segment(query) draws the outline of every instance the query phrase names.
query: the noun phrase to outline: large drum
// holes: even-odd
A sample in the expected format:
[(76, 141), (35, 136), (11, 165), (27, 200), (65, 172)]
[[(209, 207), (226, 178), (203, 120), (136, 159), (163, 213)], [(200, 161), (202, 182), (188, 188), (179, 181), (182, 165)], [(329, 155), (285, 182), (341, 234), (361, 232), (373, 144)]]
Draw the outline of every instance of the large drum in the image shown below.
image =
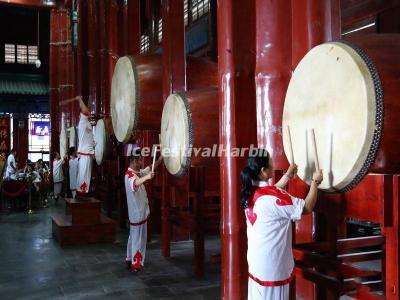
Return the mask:
[(111, 152), (112, 143), (110, 138), (112, 134), (112, 129), (110, 117), (106, 119), (99, 119), (96, 124), (94, 128), (95, 150), (95, 157), (97, 165), (101, 165), (103, 162)]
[(77, 130), (75, 126), (73, 126), (67, 129), (68, 133), (68, 148), (74, 147), (76, 150), (78, 146), (77, 135)]
[(59, 145), (60, 149), (60, 154), (61, 158), (65, 157), (67, 154), (67, 135), (66, 130), (64, 125), (61, 126), (60, 135), (60, 143)]
[(171, 94), (167, 99), (163, 109), (161, 124), (161, 144), (164, 157), (164, 163), (169, 173), (176, 176), (180, 176), (184, 175), (190, 166), (218, 164), (219, 119), (218, 98), (218, 92), (216, 88), (201, 90), (196, 90), (184, 93), (179, 93)]
[[(151, 55), (147, 56), (125, 56), (120, 58), (117, 63), (114, 70), (111, 89), (111, 108), (112, 124), (115, 135), (118, 141), (126, 143), (131, 140), (133, 130), (159, 130), (163, 104), (162, 89), (162, 60), (160, 55)], [(187, 89), (194, 89), (208, 87), (217, 87), (217, 65), (211, 62), (195, 58), (187, 58)]]
[(319, 187), (324, 190), (345, 192), (357, 185), (368, 172), (385, 173), (398, 173), (400, 169), (400, 157), (397, 144), (400, 139), (400, 40), (397, 35), (361, 35), (348, 41), (329, 42), (313, 48), (301, 61), (294, 72), (288, 88), (284, 106), (283, 121), (283, 133), (285, 153), (290, 158), (287, 125), (290, 128), (295, 162), (299, 165), (299, 177), (309, 183), (314, 169), (314, 162), (310, 131), (314, 128), (320, 167), (324, 173), (324, 181)]

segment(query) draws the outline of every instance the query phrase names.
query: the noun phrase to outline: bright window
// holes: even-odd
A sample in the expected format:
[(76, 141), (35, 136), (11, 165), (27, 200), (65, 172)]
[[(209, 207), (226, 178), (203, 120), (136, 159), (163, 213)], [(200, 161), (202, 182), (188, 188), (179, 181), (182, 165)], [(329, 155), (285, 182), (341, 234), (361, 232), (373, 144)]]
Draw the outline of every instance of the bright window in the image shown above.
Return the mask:
[(28, 63), (31, 64), (35, 64), (36, 60), (38, 59), (38, 51), (37, 46), (28, 46)]
[(149, 36), (145, 35), (142, 35), (141, 38), (141, 54), (144, 54), (149, 52), (150, 45), (150, 41)]
[[(49, 153), (50, 145), (50, 116), (48, 115), (33, 114), (29, 114), (29, 145), (28, 152), (29, 152), (28, 156), (34, 158), (38, 157), (43, 158)], [(30, 159), (33, 161), (37, 161), (37, 159)]]
[(158, 24), (158, 42), (161, 43), (162, 41), (162, 19), (159, 19)]
[(15, 45), (13, 44), (5, 44), (5, 63), (15, 63)]
[(27, 46), (25, 45), (17, 45), (17, 63), (20, 64), (27, 64), (28, 60), (27, 51)]

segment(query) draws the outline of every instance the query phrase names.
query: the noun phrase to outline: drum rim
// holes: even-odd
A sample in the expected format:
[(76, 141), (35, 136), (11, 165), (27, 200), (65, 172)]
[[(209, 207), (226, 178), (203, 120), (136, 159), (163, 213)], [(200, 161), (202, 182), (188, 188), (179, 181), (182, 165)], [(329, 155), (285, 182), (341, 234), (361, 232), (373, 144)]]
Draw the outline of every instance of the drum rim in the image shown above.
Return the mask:
[[(374, 109), (370, 119), (370, 129), (374, 129), (369, 131), (369, 139), (367, 143), (364, 143), (364, 150), (363, 154), (358, 156), (357, 160), (359, 160), (357, 164), (352, 166), (351, 171), (338, 183), (333, 186), (320, 188), (326, 192), (347, 192), (354, 188), (365, 176), (368, 172), (369, 168), (374, 164), (379, 147), (382, 132), (383, 124), (384, 104), (383, 89), (377, 68), (372, 60), (363, 49), (352, 43), (344, 40), (336, 40), (331, 42), (327, 42), (317, 46), (310, 50), (303, 59), (312, 51), (316, 48), (332, 45), (341, 48), (347, 52), (352, 57), (356, 58), (363, 66), (365, 77), (369, 79), (370, 85), (371, 97), (369, 103), (374, 104)], [(282, 126), (285, 126), (285, 114), (287, 94), (285, 98), (284, 113), (282, 121)], [(284, 142), (284, 150), (287, 156), (288, 151)], [(290, 89), (291, 83), (289, 83), (288, 90)], [(306, 178), (301, 178), (306, 182)], [(294, 73), (291, 80), (292, 81)]]
[[(186, 144), (188, 149), (185, 149), (185, 153), (188, 153), (190, 148), (190, 155), (186, 155), (184, 156), (185, 160), (184, 161), (181, 165), (179, 171), (176, 173), (171, 173), (167, 166), (166, 167), (168, 171), (172, 175), (176, 176), (177, 177), (181, 177), (185, 175), (188, 171), (190, 167), (191, 163), (192, 153), (191, 149), (192, 149), (194, 141), (193, 133), (192, 114), (188, 98), (185, 93), (179, 92), (174, 92), (167, 97), (167, 101), (170, 96), (174, 96), (182, 100), (183, 104), (184, 104), (187, 115), (186, 121), (187, 119), (188, 137), (188, 143)], [(162, 124), (162, 119), (161, 122)]]
[[(117, 139), (119, 142), (126, 143), (131, 140), (132, 133), (138, 126), (139, 122), (141, 101), (139, 91), (139, 85), (138, 78), (137, 65), (135, 62), (134, 56), (127, 55), (119, 58), (116, 64), (117, 67), (118, 61), (126, 58), (130, 62), (133, 73), (133, 79), (135, 87), (134, 95), (135, 99), (134, 116), (134, 121), (130, 126), (128, 123), (128, 129), (123, 139), (121, 140)], [(111, 117), (112, 125), (114, 129), (114, 133), (116, 132), (115, 127), (116, 129), (116, 124), (114, 124), (113, 111), (113, 106), (115, 102), (114, 97), (112, 97), (112, 88), (113, 84), (112, 84), (114, 77), (116, 66), (114, 69), (113, 78), (111, 84), (110, 107), (111, 113)]]
[(382, 83), (379, 74), (378, 70), (372, 59), (368, 55), (365, 50), (348, 41), (344, 40), (338, 40), (329, 43), (340, 43), (346, 45), (351, 48), (359, 55), (366, 65), (369, 71), (374, 87), (376, 107), (375, 124), (372, 142), (368, 151), (368, 153), (363, 165), (357, 174), (350, 183), (341, 189), (335, 191), (342, 192), (347, 192), (354, 188), (367, 174), (369, 169), (374, 163), (378, 152), (383, 128), (384, 114), (384, 96)]

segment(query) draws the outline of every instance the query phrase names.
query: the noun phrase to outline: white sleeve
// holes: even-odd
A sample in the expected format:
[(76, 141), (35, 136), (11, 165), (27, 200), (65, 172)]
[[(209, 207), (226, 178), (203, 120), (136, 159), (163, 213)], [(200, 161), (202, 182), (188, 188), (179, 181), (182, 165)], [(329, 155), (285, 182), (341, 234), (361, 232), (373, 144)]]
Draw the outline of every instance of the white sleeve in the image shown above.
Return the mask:
[(137, 190), (136, 181), (138, 178), (138, 176), (134, 175), (132, 177), (128, 178), (129, 182), (130, 189), (134, 192), (138, 191)]
[(145, 169), (141, 169), (140, 172), (141, 176), (145, 176), (151, 172), (151, 170), (150, 166), (146, 167)]
[(295, 198), (297, 197), (290, 196), (291, 201), (285, 201), (281, 199), (277, 199), (275, 203), (276, 205), (276, 210), (279, 216), (283, 218), (289, 219), (293, 221), (297, 221), (300, 220), (302, 215), (305, 202), (303, 199)]

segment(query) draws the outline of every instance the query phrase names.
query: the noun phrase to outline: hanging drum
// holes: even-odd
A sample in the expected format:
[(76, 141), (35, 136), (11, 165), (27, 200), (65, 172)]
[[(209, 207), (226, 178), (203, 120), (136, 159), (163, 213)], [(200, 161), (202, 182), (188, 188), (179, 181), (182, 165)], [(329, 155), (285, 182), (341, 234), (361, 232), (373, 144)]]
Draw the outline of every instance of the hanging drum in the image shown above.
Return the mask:
[(77, 149), (77, 131), (76, 127), (73, 126), (67, 129), (67, 130), (69, 134), (68, 143), (68, 148), (75, 147), (73, 148)]
[(60, 132), (60, 153), (61, 158), (65, 157), (67, 154), (67, 137), (66, 130), (64, 126), (62, 126)]
[(106, 159), (109, 154), (111, 154), (111, 142), (110, 137), (112, 133), (111, 132), (111, 121), (108, 117), (107, 119), (99, 119), (96, 124), (94, 128), (95, 148), (95, 155), (96, 163), (100, 166), (105, 159)]
[[(115, 135), (118, 141), (126, 143), (130, 141), (133, 130), (159, 130), (163, 104), (162, 89), (162, 60), (160, 55), (150, 55), (148, 56), (126, 56), (119, 58), (114, 70), (111, 88), (111, 108), (112, 124)], [(194, 58), (187, 58), (187, 88), (192, 89), (208, 87), (217, 87), (217, 64), (200, 59)]]
[(219, 139), (219, 125), (218, 92), (215, 88), (201, 90), (196, 90), (184, 93), (175, 93), (170, 95), (167, 99), (163, 109), (161, 123), (161, 145), (164, 157), (164, 163), (169, 173), (176, 176), (180, 176), (184, 175), (190, 166), (218, 164), (217, 147)]
[(400, 106), (399, 96), (400, 92), (400, 40), (396, 35), (365, 35), (346, 41), (329, 42), (313, 48), (301, 61), (294, 72), (287, 91), (284, 107), (283, 120), (283, 134), (285, 153), (289, 158), (289, 145), (287, 125), (290, 129), (295, 162), (298, 166), (298, 176), (309, 184), (314, 168), (313, 150), (309, 133), (314, 128), (320, 168), (324, 171), (324, 180), (320, 186), (322, 190), (346, 192), (356, 186), (368, 172), (387, 173), (398, 173), (400, 169), (400, 157), (396, 146), (400, 138), (400, 124), (399, 120)]

